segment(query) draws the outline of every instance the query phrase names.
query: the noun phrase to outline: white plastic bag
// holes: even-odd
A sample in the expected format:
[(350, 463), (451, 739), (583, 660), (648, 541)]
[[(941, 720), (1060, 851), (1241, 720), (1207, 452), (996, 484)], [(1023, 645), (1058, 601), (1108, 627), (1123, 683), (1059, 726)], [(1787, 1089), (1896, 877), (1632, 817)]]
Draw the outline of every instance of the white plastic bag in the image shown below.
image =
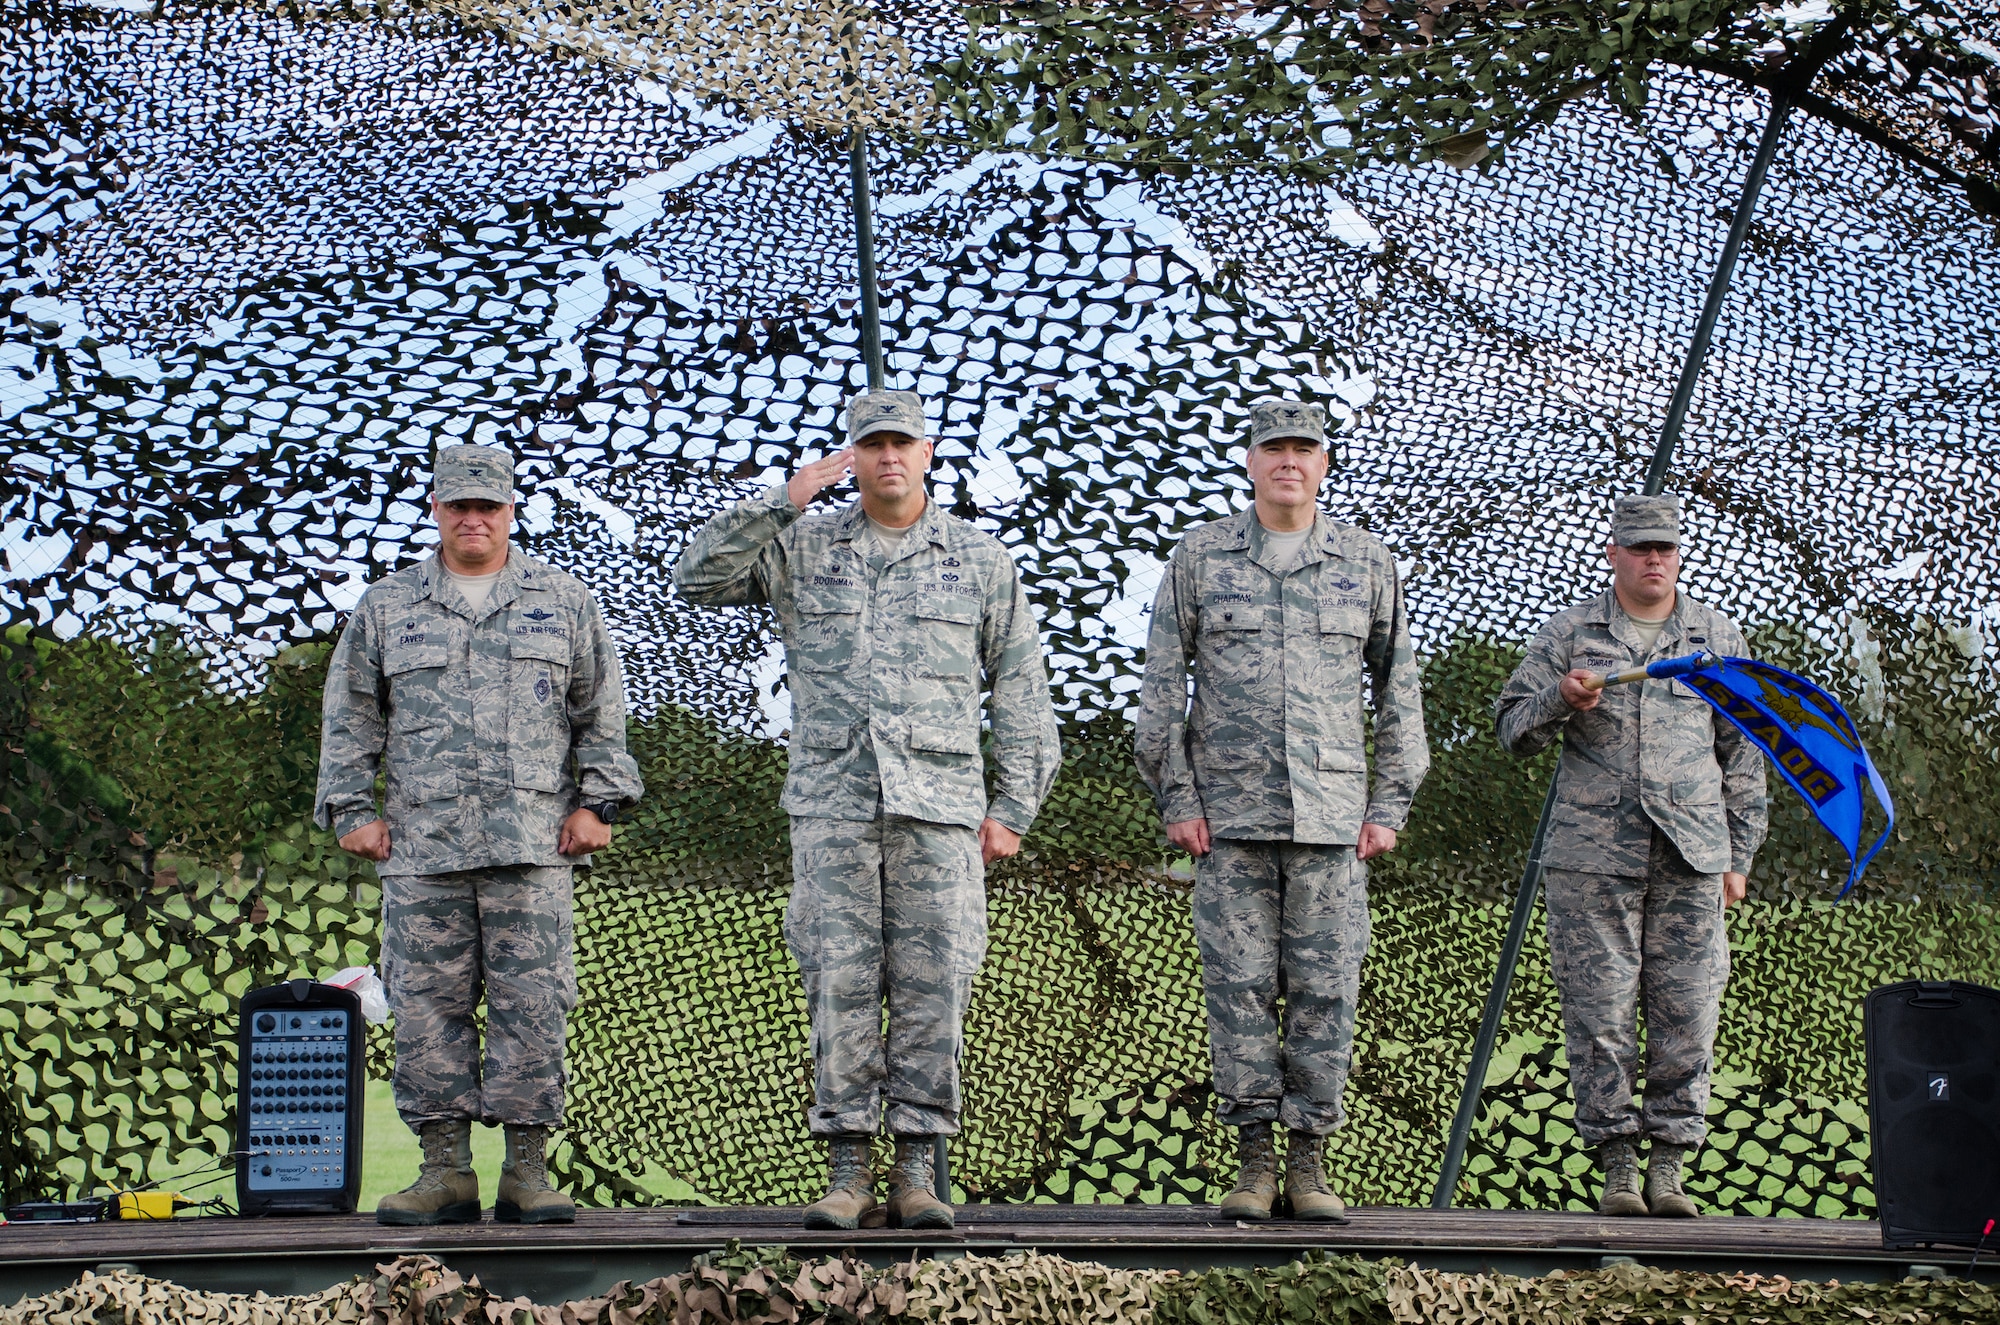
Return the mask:
[(389, 1010), (386, 998), (386, 990), (372, 965), (345, 968), (320, 982), (349, 990), (359, 997), (363, 1019), (371, 1024), (384, 1024), (389, 1018)]

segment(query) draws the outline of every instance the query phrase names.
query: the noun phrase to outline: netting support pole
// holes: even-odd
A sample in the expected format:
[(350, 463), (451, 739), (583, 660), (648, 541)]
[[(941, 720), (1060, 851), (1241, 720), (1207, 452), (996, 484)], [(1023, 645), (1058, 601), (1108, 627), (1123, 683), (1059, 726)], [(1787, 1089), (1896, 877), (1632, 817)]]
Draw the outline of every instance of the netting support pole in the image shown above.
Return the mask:
[[(1555, 801), (1555, 784), (1552, 780), (1513, 904), (1508, 927), (1486, 1002), (1431, 1204), (1437, 1210), (1451, 1207), (1516, 967), (1542, 883), (1544, 845)], [(1662, 493), (1696, 382), (1705, 363), (1713, 331), (1793, 101), (1786, 88), (1772, 89), (1770, 106), (1756, 152), (1742, 187), (1731, 227), (1710, 284), (1646, 478), (1643, 493), (1651, 495)], [(1809, 54), (1802, 76), (1806, 84), (1835, 47), (1845, 23), (1824, 32)]]
[(869, 174), (864, 131), (858, 124), (851, 134), (850, 159), (860, 287), (862, 349), (867, 372), (868, 386), (871, 391), (884, 390), (886, 379), (880, 325)]
[(1520, 954), (1542, 882), (1543, 847), (1555, 803), (1555, 783), (1552, 778), (1525, 868), (1515, 895), (1508, 926), (1475, 1041), (1472, 1058), (1453, 1123), (1444, 1160), (1431, 1200), (1432, 1209), (1450, 1209), (1470, 1134)]
[(1648, 496), (1662, 493), (1699, 374), (1704, 367), (1714, 328), (1730, 286), (1737, 261), (1792, 104), (1784, 88), (1772, 91), (1769, 111), (1753, 161), (1744, 181), (1730, 229), (1715, 269), (1648, 472), (1643, 491)]

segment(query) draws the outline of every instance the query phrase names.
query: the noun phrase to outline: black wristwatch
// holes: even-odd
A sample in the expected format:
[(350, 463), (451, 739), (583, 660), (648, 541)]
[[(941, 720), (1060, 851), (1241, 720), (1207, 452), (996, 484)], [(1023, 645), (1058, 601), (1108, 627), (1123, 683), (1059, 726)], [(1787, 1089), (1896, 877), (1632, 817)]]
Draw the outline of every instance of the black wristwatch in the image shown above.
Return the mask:
[(602, 802), (581, 804), (579, 808), (592, 811), (606, 826), (618, 823), (619, 804), (614, 801), (604, 801)]

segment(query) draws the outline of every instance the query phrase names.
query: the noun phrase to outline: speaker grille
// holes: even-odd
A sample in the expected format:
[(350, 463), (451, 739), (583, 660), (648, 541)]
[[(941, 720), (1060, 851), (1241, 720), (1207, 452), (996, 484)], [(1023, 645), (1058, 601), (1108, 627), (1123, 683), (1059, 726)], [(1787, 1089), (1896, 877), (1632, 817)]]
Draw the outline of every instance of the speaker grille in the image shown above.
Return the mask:
[(1964, 983), (1904, 982), (1871, 992), (1865, 1010), (1873, 1164), (1885, 1244), (1891, 1247), (1936, 1243), (1974, 1245), (1988, 1219), (2000, 1218), (2000, 992)]

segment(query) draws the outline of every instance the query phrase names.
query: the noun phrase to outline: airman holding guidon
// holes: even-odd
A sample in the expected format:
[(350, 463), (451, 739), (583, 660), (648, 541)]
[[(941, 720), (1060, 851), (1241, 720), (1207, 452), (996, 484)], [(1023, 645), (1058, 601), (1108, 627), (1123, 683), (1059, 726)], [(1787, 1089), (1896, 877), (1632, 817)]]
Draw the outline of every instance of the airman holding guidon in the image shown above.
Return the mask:
[[(1606, 1178), (1600, 1208), (1606, 1214), (1688, 1217), (1697, 1213), (1682, 1184), (1686, 1158), (1705, 1137), (1713, 1041), (1729, 965), (1724, 909), (1744, 896), (1752, 860), (1767, 831), (1764, 767), (1758, 749), (1682, 680), (1672, 679), (1602, 688), (1602, 677), (1700, 650), (1726, 656), (1748, 653), (1741, 631), (1730, 618), (1680, 592), (1680, 501), (1671, 495), (1619, 497), (1607, 551), (1613, 585), (1546, 622), (1496, 702), (1498, 739), (1509, 751), (1526, 757), (1561, 739), (1563, 749), (1543, 860), (1553, 973), (1559, 988), (1578, 1133), (1597, 1153)], [(1641, 1066), (1636, 1015), (1642, 1004), (1647, 1029), (1643, 1104), (1633, 1103)], [(1651, 1141), (1643, 1194), (1639, 1184), (1637, 1145)]]

